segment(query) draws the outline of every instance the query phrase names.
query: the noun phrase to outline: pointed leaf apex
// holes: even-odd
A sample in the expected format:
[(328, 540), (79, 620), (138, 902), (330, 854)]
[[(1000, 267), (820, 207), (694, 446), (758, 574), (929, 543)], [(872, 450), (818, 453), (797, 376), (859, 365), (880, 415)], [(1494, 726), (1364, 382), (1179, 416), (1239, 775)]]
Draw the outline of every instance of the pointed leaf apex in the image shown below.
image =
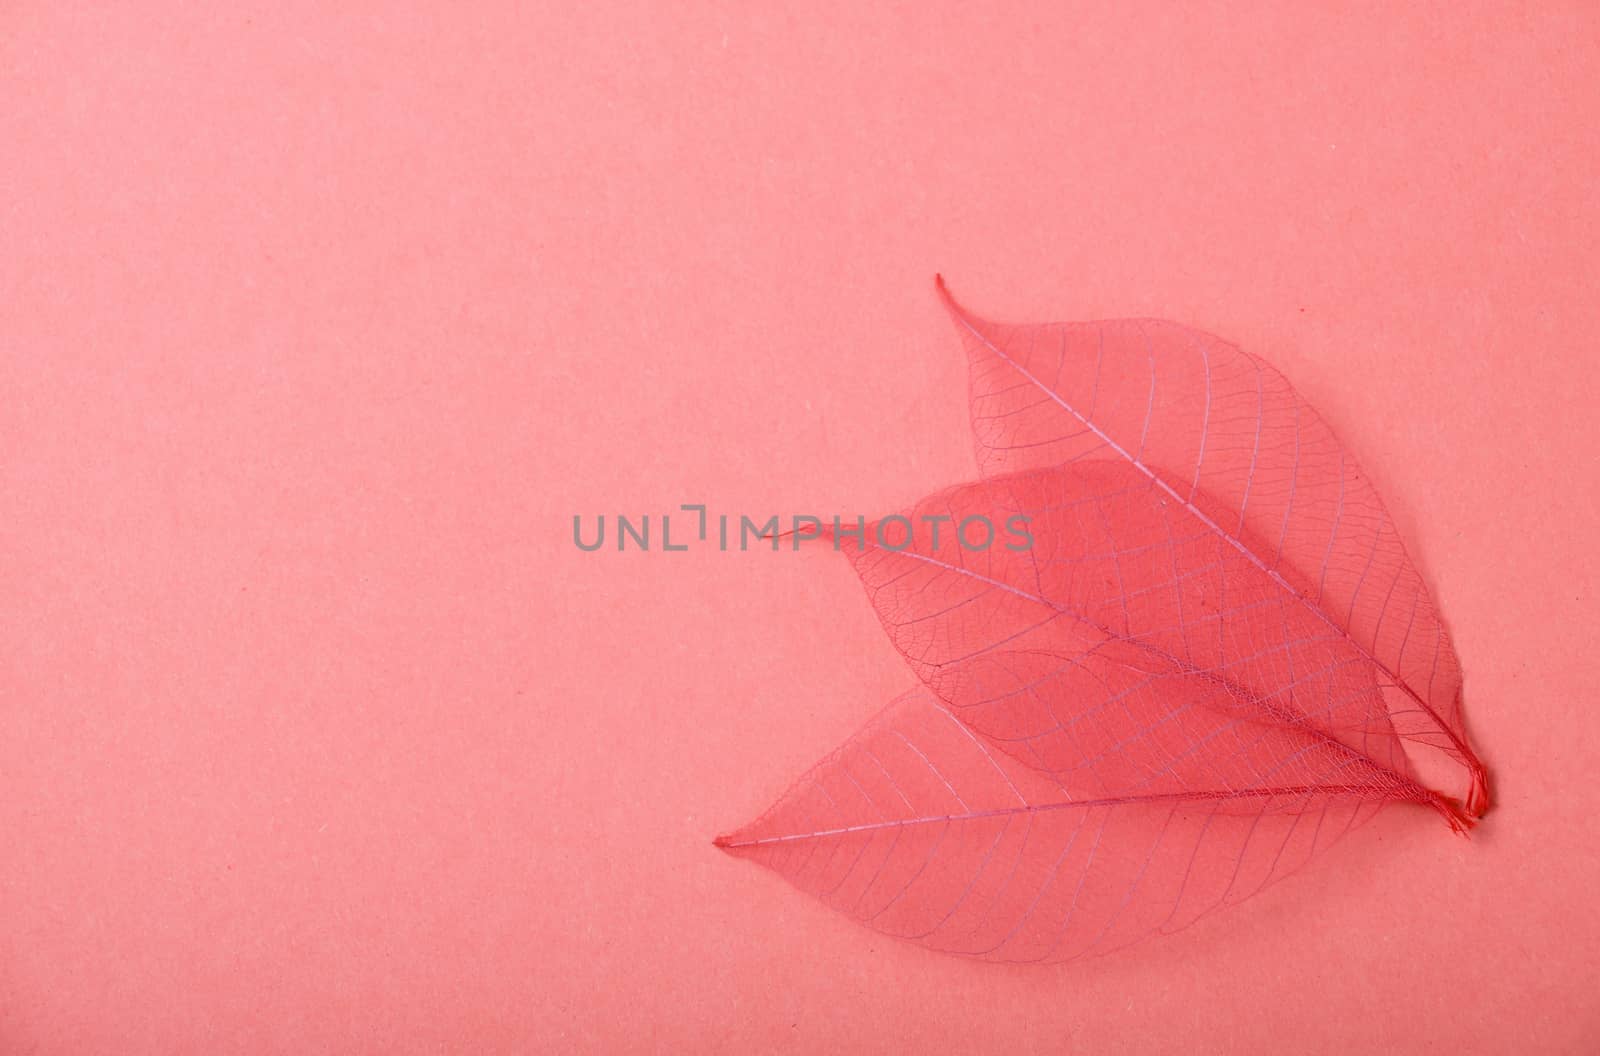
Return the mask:
[(978, 329), (986, 323), (985, 319), (973, 313), (955, 298), (941, 274), (936, 274), (935, 279), (936, 292), (951, 317), (962, 331), (976, 334)]

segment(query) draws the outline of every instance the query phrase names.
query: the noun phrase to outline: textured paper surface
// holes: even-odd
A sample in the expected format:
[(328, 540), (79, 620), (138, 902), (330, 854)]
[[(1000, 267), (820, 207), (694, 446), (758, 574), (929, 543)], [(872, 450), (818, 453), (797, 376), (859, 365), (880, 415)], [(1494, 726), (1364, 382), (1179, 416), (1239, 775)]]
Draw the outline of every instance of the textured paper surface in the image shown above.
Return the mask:
[[(1595, 606), (1596, 101), (1595, 15), (1582, 6), (1358, 16), (1260, 5), (1178, 14), (1163, 6), (805, 8), (478, 5), (369, 15), (300, 4), (100, 12), (24, 2), (0, 17), (0, 833), (0, 1046), (9, 1052), (862, 1051), (1588, 1051), (1597, 1043)], [(1037, 320), (1156, 314), (1205, 328), (1270, 357), (1329, 419), (1372, 475), (1448, 617), (1464, 664), (1470, 730), (1494, 773), (1498, 805), (1468, 842), (1419, 812), (1388, 812), (1312, 868), (1235, 912), (1117, 957), (1038, 971), (976, 965), (877, 937), (710, 847), (911, 681), (842, 562), (820, 554), (580, 552), (570, 540), (573, 513), (885, 513), (975, 471), (965, 434), (964, 359), (931, 287), (936, 269), (986, 315)]]

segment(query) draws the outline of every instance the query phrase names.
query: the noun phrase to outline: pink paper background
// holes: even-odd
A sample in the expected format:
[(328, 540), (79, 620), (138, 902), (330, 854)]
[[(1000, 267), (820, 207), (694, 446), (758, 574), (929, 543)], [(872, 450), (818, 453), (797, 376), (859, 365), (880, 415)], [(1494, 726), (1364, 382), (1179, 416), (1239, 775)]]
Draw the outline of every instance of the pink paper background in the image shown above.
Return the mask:
[[(8, 1053), (587, 1051), (1592, 1051), (1600, 1044), (1596, 827), (1597, 228), (1598, 16), (1590, 4), (1430, 6), (1383, 14), (1309, 5), (723, 5), (163, 5), (21, 4), (0, 10), (0, 877), (0, 1049)], [(880, 938), (712, 847), (909, 681), (844, 564), (821, 555), (579, 553), (571, 515), (659, 513), (691, 501), (729, 512), (883, 512), (971, 474), (959, 346), (931, 290), (935, 269), (978, 311), (1012, 321), (1159, 314), (1223, 334), (1271, 357), (1334, 422), (1386, 495), (1458, 638), (1472, 730), (1497, 779), (1498, 807), (1469, 841), (1420, 812), (1389, 812), (1310, 871), (1184, 934), (1110, 958), (1047, 970), (981, 966)]]

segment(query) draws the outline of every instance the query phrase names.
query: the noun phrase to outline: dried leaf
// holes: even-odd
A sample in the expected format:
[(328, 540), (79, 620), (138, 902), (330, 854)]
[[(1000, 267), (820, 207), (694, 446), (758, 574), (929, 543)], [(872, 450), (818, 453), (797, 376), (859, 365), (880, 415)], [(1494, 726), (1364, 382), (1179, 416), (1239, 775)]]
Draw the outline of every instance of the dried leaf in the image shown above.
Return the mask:
[[(856, 533), (837, 527), (820, 532), (848, 554), (890, 639), (928, 690), (904, 697), (797, 785), (767, 816), (718, 843), (760, 861), (872, 926), (956, 952), (1009, 960), (1062, 960), (1179, 927), (1211, 908), (1237, 902), (1300, 864), (1359, 820), (1389, 802), (1424, 804), (1462, 832), (1488, 807), (1487, 778), (1462, 729), (1460, 668), (1435, 608), (1376, 493), (1323, 422), (1270, 366), (1217, 339), (1171, 323), (1136, 321), (1031, 327), (1002, 327), (969, 315), (946, 296), (970, 353), (973, 424), (985, 480), (948, 489)], [(1466, 787), (1461, 801), (1432, 788), (1443, 777)]]
[(1079, 794), (985, 743), (945, 711), (930, 692), (921, 689), (904, 695), (798, 782), (758, 821), (715, 842), (730, 852), (763, 864), (829, 905), (880, 931), (943, 951), (1000, 961), (1051, 962), (1114, 950), (1151, 934), (1175, 932), (1209, 911), (1241, 901), (1301, 866), (1389, 802), (1427, 799), (1417, 786), (1345, 785), (1348, 761), (1336, 752), (1314, 745), (1258, 788), (1206, 795), (1148, 791), (1109, 795)]
[(1338, 438), (1274, 367), (1218, 338), (1168, 321), (1131, 320), (1038, 326), (1005, 326), (976, 317), (951, 299), (941, 279), (937, 286), (961, 334), (969, 356), (972, 424), (983, 475), (1074, 463), (1085, 458), (1116, 459), (1147, 479), (1153, 489), (1192, 514), (1192, 522), (1254, 565), (1299, 606), (1342, 635), (1384, 673), (1392, 720), (1410, 745), (1440, 753), (1459, 769), (1466, 812), (1477, 818), (1488, 808), (1487, 772), (1469, 746), (1462, 719), (1460, 666), (1437, 610), (1377, 492)]

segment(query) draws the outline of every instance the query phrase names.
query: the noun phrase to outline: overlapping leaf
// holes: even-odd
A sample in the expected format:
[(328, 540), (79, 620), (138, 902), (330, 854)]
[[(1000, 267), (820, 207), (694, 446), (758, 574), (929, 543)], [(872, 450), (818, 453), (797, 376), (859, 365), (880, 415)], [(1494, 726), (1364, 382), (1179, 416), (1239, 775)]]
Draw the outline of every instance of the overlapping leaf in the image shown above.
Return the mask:
[[(1172, 323), (1140, 321), (1011, 328), (979, 320), (947, 299), (970, 354), (973, 424), (984, 481), (946, 490), (857, 537), (840, 538), (890, 638), (927, 689), (902, 698), (753, 825), (720, 840), (874, 926), (944, 949), (1007, 960), (1056, 960), (1114, 947), (1248, 896), (1387, 803), (1425, 804), (1462, 830), (1487, 807), (1486, 777), (1462, 729), (1459, 667), (1435, 608), (1377, 496), (1333, 434), (1272, 368), (1228, 344)], [(1466, 789), (1462, 802), (1431, 789), (1427, 779), (1450, 771)], [(993, 525), (1026, 525), (1026, 541), (994, 538)], [(982, 546), (958, 528), (977, 522)]]
[(1176, 931), (1211, 910), (1241, 901), (1304, 864), (1386, 803), (1426, 799), (1417, 786), (1350, 783), (1349, 759), (1325, 746), (1311, 746), (1288, 767), (1263, 771), (1264, 787), (1200, 795), (1151, 789), (1113, 795), (1081, 794), (994, 748), (947, 712), (927, 689), (904, 695), (798, 782), (762, 818), (717, 842), (732, 853), (759, 862), (841, 911), (883, 932), (945, 951), (994, 960), (1047, 963), (1116, 949), (1153, 933)]
[(1136, 320), (1012, 327), (979, 319), (950, 298), (941, 280), (939, 287), (969, 354), (973, 430), (981, 470), (986, 476), (1103, 457), (1126, 465), (1169, 501), (1189, 511), (1196, 526), (1255, 566), (1292, 601), (1346, 639), (1384, 674), (1392, 721), (1409, 743), (1441, 753), (1459, 769), (1465, 810), (1477, 817), (1487, 808), (1487, 774), (1467, 743), (1462, 716), (1460, 667), (1436, 607), (1371, 483), (1334, 433), (1279, 372), (1257, 357), (1208, 334), (1162, 320)]

